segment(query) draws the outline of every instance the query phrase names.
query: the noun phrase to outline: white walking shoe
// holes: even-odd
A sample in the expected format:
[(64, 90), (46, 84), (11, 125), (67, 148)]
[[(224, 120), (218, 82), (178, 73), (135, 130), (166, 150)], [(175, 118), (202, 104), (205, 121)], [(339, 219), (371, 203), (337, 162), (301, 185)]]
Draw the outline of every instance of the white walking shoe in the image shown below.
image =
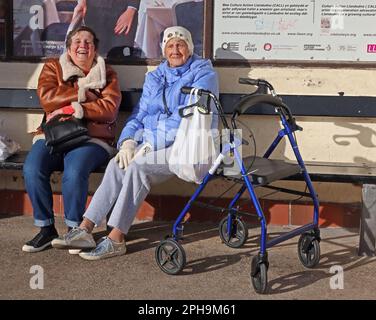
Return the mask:
[(64, 249), (90, 249), (96, 247), (96, 243), (91, 233), (89, 233), (84, 229), (78, 228), (80, 227), (75, 227), (66, 234), (58, 238), (53, 240), (51, 244), (53, 248)]
[(68, 250), (69, 254), (74, 255), (78, 255), (82, 250), (83, 249), (70, 249)]
[(126, 253), (126, 246), (125, 241), (121, 242), (122, 243), (117, 243), (113, 241), (109, 238), (107, 237), (103, 237), (101, 243), (100, 241), (94, 250), (90, 251), (83, 251), (78, 255), (82, 258), (86, 260), (97, 260), (123, 255)]

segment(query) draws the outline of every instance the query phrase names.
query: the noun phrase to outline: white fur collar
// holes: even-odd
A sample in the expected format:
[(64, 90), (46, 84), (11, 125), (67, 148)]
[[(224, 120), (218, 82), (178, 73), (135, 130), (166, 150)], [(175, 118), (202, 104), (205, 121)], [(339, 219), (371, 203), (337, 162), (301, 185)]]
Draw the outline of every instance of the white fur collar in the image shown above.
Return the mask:
[(63, 74), (63, 80), (66, 81), (73, 76), (77, 76), (79, 78), (78, 81), (79, 90), (78, 95), (78, 102), (86, 102), (86, 96), (85, 91), (89, 89), (103, 89), (106, 84), (106, 68), (104, 59), (100, 56), (97, 55), (96, 62), (86, 77), (82, 70), (72, 63), (69, 58), (67, 53), (65, 53), (60, 56), (59, 62), (62, 68)]

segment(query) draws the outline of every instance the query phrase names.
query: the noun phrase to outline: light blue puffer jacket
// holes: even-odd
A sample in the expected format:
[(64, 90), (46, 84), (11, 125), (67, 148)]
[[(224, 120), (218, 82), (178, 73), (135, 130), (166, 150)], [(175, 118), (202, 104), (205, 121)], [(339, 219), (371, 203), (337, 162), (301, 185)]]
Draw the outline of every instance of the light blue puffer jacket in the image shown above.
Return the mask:
[[(213, 93), (218, 96), (218, 78), (210, 60), (203, 59), (194, 54), (183, 66), (175, 68), (170, 68), (165, 60), (157, 69), (147, 74), (143, 88), (143, 92), (140, 100), (127, 120), (125, 127), (123, 129), (118, 142), (118, 149), (124, 140), (131, 138), (138, 142), (139, 144), (148, 142), (157, 150), (169, 147), (174, 141), (181, 119), (178, 110), (184, 107), (188, 104), (189, 95), (181, 94), (181, 88), (186, 86), (209, 90)], [(166, 112), (163, 100), (163, 90), (164, 86), (166, 100), (169, 111)], [(218, 116), (214, 116), (213, 121), (212, 128), (217, 128), (218, 124)], [(215, 113), (218, 111), (211, 109)]]

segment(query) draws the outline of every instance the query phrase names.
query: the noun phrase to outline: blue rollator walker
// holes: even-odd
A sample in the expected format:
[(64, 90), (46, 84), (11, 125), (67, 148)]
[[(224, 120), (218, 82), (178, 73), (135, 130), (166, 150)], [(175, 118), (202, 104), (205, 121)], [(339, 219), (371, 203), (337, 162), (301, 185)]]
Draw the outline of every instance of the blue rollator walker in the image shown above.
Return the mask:
[[(257, 256), (253, 257), (251, 265), (251, 281), (256, 292), (262, 294), (267, 293), (267, 273), (269, 265), (267, 249), (296, 236), (301, 235), (298, 244), (298, 255), (301, 262), (306, 268), (314, 268), (320, 261), (320, 233), (318, 224), (319, 214), (319, 202), (303, 160), (300, 154), (294, 134), (295, 131), (302, 130), (297, 124), (288, 107), (276, 94), (271, 84), (264, 80), (243, 78), (238, 81), (242, 84), (257, 86), (258, 90), (241, 98), (239, 102), (235, 105), (231, 120), (231, 127), (229, 126), (221, 105), (216, 96), (209, 91), (199, 90), (199, 96), (198, 107), (210, 109), (210, 100), (214, 101), (224, 128), (230, 132), (229, 141), (222, 144), (220, 153), (201, 184), (181, 212), (174, 225), (172, 237), (167, 237), (156, 248), (155, 257), (158, 265), (163, 272), (172, 275), (178, 274), (185, 267), (186, 261), (186, 256), (183, 248), (179, 242), (182, 238), (183, 228), (186, 214), (194, 203), (203, 206), (197, 199), (210, 180), (217, 177), (223, 177), (229, 180), (229, 175), (225, 176), (225, 168), (224, 159), (229, 154), (238, 166), (238, 175), (232, 175), (231, 180), (240, 183), (241, 187), (229, 204), (228, 208), (220, 208), (210, 205), (205, 207), (223, 212), (227, 212), (227, 216), (220, 221), (219, 228), (220, 239), (229, 247), (238, 248), (244, 244), (248, 236), (248, 229), (241, 217), (243, 215), (256, 215), (251, 213), (240, 211), (236, 204), (246, 190), (256, 210), (256, 214), (261, 225), (260, 251)], [(255, 187), (263, 187), (311, 198), (314, 205), (313, 222), (295, 229), (282, 235), (269, 240), (267, 236), (267, 225), (265, 217), (255, 192)], [(282, 128), (262, 158), (253, 156), (242, 159), (238, 148), (244, 143), (244, 139), (240, 139), (235, 135), (236, 125), (236, 118), (252, 107), (260, 104), (272, 106), (280, 118)], [(275, 181), (283, 179), (300, 174), (304, 178), (308, 192), (303, 192), (267, 185)], [(284, 137), (288, 139), (296, 158), (296, 162), (286, 162), (282, 160), (273, 160), (269, 158), (279, 143)], [(182, 92), (189, 93), (192, 88), (182, 88)], [(267, 94), (260, 92), (267, 87)]]

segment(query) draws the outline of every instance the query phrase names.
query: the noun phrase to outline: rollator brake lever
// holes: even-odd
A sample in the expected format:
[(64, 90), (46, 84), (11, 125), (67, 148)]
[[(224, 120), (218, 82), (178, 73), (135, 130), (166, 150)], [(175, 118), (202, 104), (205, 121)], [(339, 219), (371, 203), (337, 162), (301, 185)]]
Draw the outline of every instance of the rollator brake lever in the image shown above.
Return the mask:
[(296, 119), (294, 118), (290, 118), (288, 121), (291, 127), (292, 131), (303, 131), (303, 128), (298, 125), (297, 126)]
[(242, 139), (242, 144), (247, 145), (249, 145), (249, 142), (243, 138)]

